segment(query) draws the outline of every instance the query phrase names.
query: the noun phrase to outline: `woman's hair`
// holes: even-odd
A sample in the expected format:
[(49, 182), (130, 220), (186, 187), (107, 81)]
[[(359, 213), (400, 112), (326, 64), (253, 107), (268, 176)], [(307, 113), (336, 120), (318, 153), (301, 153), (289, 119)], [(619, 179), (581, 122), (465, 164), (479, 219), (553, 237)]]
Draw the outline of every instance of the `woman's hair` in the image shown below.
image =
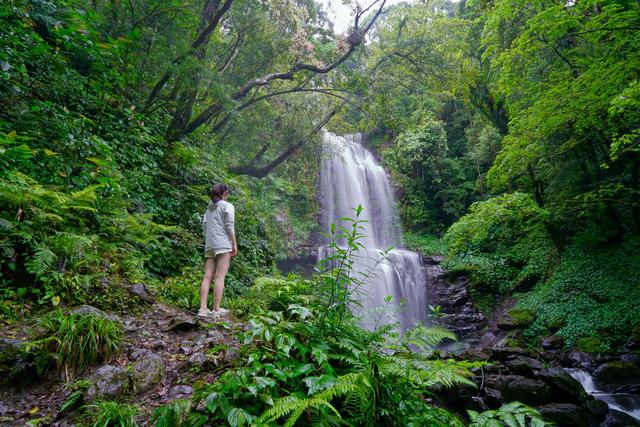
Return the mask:
[(213, 202), (217, 202), (221, 200), (224, 193), (224, 192), (228, 191), (228, 186), (225, 184), (221, 183), (217, 183), (212, 186), (212, 187), (210, 191), (210, 196)]

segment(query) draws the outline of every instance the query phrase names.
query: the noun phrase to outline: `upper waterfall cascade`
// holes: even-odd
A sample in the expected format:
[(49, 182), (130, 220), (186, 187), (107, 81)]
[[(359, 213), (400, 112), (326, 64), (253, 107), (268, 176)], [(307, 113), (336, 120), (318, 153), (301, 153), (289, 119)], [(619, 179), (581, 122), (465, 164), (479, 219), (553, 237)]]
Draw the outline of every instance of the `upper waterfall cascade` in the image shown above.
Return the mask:
[[(360, 134), (339, 136), (329, 132), (323, 132), (323, 156), (319, 183), (322, 229), (328, 230), (331, 223), (340, 224), (340, 218), (354, 216), (354, 208), (360, 204), (364, 208), (360, 218), (365, 220), (363, 233), (364, 237), (359, 241), (366, 248), (358, 252), (353, 271), (368, 271), (373, 268), (373, 273), (355, 294), (362, 307), (355, 310), (363, 317), (362, 324), (371, 329), (382, 323), (393, 321), (399, 322), (402, 330), (406, 330), (426, 320), (427, 303), (426, 296), (426, 277), (419, 253), (399, 248), (402, 233), (391, 184), (386, 173), (370, 151), (363, 147)], [(394, 247), (381, 262), (381, 253), (390, 247)], [(326, 256), (326, 247), (320, 247), (320, 257)]]

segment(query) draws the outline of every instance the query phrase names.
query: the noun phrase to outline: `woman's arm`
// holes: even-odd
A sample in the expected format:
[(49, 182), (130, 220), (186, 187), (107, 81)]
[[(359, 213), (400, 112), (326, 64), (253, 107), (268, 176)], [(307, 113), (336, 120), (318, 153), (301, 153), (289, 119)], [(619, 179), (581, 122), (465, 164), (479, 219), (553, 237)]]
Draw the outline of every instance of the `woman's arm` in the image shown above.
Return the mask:
[(232, 245), (232, 249), (231, 254), (232, 257), (236, 256), (238, 251), (235, 233), (235, 209), (232, 204), (228, 204), (228, 208), (226, 212), (225, 225), (225, 229), (230, 240)]
[(235, 232), (231, 232), (229, 235), (230, 241), (231, 239), (232, 247), (231, 256), (234, 257), (236, 256), (238, 251), (237, 246), (236, 238), (235, 236)]

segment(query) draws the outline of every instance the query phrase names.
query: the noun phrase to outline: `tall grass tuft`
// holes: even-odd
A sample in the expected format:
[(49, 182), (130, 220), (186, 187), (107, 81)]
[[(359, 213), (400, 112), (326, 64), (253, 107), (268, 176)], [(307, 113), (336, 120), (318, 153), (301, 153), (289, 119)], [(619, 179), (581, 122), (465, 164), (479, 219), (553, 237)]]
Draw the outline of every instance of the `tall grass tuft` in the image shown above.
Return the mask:
[(135, 421), (140, 412), (139, 408), (133, 405), (120, 403), (112, 401), (99, 400), (83, 407), (87, 412), (92, 421), (88, 424), (92, 427), (137, 427), (139, 424)]
[(68, 373), (81, 372), (97, 363), (111, 359), (118, 351), (118, 347), (123, 335), (123, 329), (121, 324), (102, 316), (94, 314), (66, 314), (61, 310), (56, 310), (41, 318), (39, 324), (45, 330), (41, 339), (32, 343), (32, 346), (43, 348), (54, 354), (58, 367)]

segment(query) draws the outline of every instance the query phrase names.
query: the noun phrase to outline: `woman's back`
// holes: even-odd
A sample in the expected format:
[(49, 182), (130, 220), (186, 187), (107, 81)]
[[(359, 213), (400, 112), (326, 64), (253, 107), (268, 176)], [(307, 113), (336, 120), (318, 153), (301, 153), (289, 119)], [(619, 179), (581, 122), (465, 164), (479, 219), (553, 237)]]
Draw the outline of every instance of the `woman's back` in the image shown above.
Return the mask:
[(203, 229), (205, 236), (205, 251), (209, 249), (231, 249), (232, 245), (230, 238), (230, 234), (234, 233), (235, 211), (234, 205), (224, 200), (214, 202), (210, 202), (203, 218)]

